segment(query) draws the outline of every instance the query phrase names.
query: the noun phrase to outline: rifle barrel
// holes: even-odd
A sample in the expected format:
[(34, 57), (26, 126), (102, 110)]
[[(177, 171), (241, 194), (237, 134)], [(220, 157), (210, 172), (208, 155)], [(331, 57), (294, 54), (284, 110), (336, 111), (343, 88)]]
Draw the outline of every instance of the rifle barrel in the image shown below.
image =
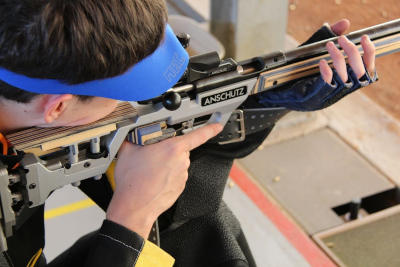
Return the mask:
[[(302, 47), (291, 50), (281, 54), (275, 53), (263, 57), (264, 62), (266, 62), (265, 71), (260, 73), (258, 82), (252, 93), (256, 93), (274, 88), (284, 83), (314, 75), (319, 73), (319, 61), (323, 59), (327, 60), (330, 65), (332, 61), (326, 47), (327, 42), (332, 41), (340, 48), (337, 42), (338, 36), (330, 39), (325, 40)], [(375, 46), (376, 50), (376, 57), (379, 57), (400, 51), (400, 19), (399, 19), (364, 29), (348, 34), (347, 37), (356, 44), (361, 54), (364, 54), (360, 43), (362, 35), (368, 35)], [(247, 74), (251, 72), (251, 68), (246, 69), (244, 65), (244, 73)], [(272, 67), (268, 66), (268, 62), (273, 62)]]
[[(346, 37), (351, 41), (356, 44), (360, 44), (361, 38), (364, 35), (368, 35), (372, 41), (377, 41), (386, 37), (395, 35), (400, 33), (400, 19), (396, 19), (385, 23), (366, 28), (347, 34)], [(291, 50), (285, 52), (286, 63), (288, 64), (306, 59), (312, 57), (314, 57), (326, 52), (326, 45), (329, 41), (333, 41), (336, 45), (338, 37), (334, 37), (318, 42), (314, 43)]]
[[(273, 64), (260, 68), (254, 68), (254, 60), (249, 60), (243, 63), (239, 63), (239, 69), (244, 69), (240, 71), (224, 73), (198, 81), (194, 84), (187, 84), (174, 89), (178, 92), (183, 92), (205, 87), (210, 86), (215, 87), (220, 84), (232, 83), (233, 80), (241, 81), (245, 79), (258, 77), (258, 81), (252, 93), (256, 93), (274, 88), (279, 85), (293, 80), (307, 77), (319, 73), (318, 64), (321, 59), (326, 59), (329, 63), (331, 60), (325, 46), (328, 41), (336, 41), (337, 37), (332, 39), (326, 40), (285, 52), (277, 52), (260, 57), (265, 62), (272, 62)], [(83, 132), (112, 123), (117, 123), (136, 116), (136, 110), (128, 103), (121, 103), (115, 111), (105, 118), (89, 125), (72, 127), (44, 128), (31, 128), (7, 135), (7, 139), (19, 150), (23, 150), (27, 152), (33, 149), (39, 149), (45, 143)], [(360, 37), (365, 34), (369, 35), (376, 48), (376, 53), (378, 57), (400, 51), (400, 19), (392, 21), (348, 34), (348, 38), (357, 44), (361, 53)]]

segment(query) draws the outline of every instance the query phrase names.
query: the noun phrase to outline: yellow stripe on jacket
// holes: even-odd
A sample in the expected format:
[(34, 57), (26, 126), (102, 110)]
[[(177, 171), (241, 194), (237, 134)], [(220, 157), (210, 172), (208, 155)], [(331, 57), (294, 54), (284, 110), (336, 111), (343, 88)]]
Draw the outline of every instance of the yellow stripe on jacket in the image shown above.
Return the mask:
[(136, 263), (135, 267), (168, 267), (173, 266), (174, 262), (174, 258), (157, 246), (150, 241), (146, 240), (143, 248)]
[(42, 248), (40, 248), (32, 257), (29, 262), (28, 261), (27, 267), (34, 267), (35, 265), (42, 253)]

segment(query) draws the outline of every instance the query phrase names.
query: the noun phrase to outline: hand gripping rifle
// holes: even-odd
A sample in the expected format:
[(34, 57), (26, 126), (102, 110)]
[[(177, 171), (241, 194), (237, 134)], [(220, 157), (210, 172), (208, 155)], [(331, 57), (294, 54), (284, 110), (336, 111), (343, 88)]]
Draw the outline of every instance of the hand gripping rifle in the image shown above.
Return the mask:
[[(325, 48), (326, 43), (338, 39), (333, 38), (285, 52), (277, 52), (236, 63), (233, 59), (220, 60), (216, 53), (209, 53), (191, 58), (186, 73), (176, 85), (161, 96), (144, 102), (121, 102), (114, 112), (97, 122), (84, 126), (52, 128), (30, 128), (8, 135), (7, 138), (16, 149), (25, 153), (16, 170), (8, 171), (6, 166), (0, 162), (0, 179), (1, 215), (0, 247), (2, 251), (7, 250), (6, 238), (11, 236), (23, 210), (43, 204), (51, 192), (68, 184), (79, 185), (80, 181), (92, 177), (99, 179), (106, 171), (116, 155), (123, 141), (127, 139), (134, 143), (141, 145), (151, 144), (174, 136), (181, 135), (208, 123), (218, 122), (235, 131), (225, 131), (213, 140), (218, 143), (224, 144), (242, 141), (248, 133), (254, 132), (261, 122), (270, 123), (272, 118), (272, 124), (288, 111), (282, 107), (249, 110), (245, 115), (243, 109), (237, 108), (251, 95), (261, 93), (292, 81), (309, 77), (319, 73), (318, 64), (321, 59), (332, 62)], [(400, 51), (400, 19), (361, 30), (346, 36), (357, 45), (362, 53), (360, 39), (365, 33), (375, 43), (377, 57)], [(258, 124), (249, 123), (254, 117), (258, 117)], [(262, 120), (266, 116), (271, 118)]]

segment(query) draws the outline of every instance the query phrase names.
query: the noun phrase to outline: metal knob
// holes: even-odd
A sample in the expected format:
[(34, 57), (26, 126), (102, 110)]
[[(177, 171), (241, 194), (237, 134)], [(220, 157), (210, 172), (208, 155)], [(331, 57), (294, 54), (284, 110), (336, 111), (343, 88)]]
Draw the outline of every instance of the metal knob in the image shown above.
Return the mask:
[(190, 44), (190, 40), (191, 36), (189, 34), (185, 33), (180, 33), (176, 35), (177, 39), (178, 39), (182, 46), (182, 47), (186, 49), (189, 45)]
[(176, 110), (180, 107), (181, 103), (181, 95), (175, 92), (167, 92), (167, 93), (163, 95), (163, 100), (162, 102), (164, 107), (169, 110), (172, 111)]

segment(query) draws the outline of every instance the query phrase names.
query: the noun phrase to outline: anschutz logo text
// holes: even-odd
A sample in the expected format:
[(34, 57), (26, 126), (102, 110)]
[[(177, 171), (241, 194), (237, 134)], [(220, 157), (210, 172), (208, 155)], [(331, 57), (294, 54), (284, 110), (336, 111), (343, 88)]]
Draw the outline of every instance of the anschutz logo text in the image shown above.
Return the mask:
[(209, 96), (202, 98), (201, 103), (202, 106), (206, 106), (225, 101), (242, 96), (246, 94), (247, 92), (247, 88), (245, 87), (241, 87), (239, 88), (233, 89)]

